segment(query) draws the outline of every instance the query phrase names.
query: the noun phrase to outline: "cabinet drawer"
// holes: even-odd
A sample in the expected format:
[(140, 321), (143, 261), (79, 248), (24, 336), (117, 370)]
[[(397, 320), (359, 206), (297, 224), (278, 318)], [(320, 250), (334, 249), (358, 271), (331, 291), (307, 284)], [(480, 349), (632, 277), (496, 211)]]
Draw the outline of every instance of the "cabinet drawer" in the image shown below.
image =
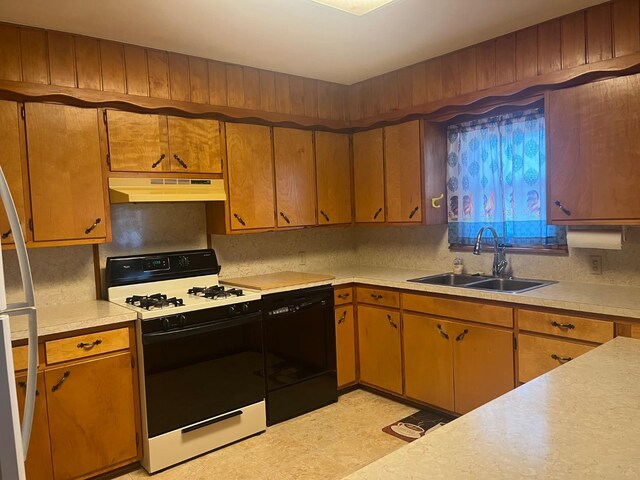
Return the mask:
[(360, 303), (364, 303), (395, 308), (399, 308), (399, 293), (397, 292), (381, 289), (377, 289), (362, 287), (357, 287), (357, 301)]
[(535, 378), (557, 367), (562, 364), (587, 352), (596, 347), (592, 346), (551, 339), (524, 334), (518, 335), (518, 358), (519, 362), (518, 373), (519, 382), (526, 382)]
[(541, 312), (532, 310), (518, 309), (518, 326), (520, 330), (526, 330), (534, 332), (553, 335), (561, 337), (603, 343), (613, 338), (614, 328), (613, 322), (553, 313), (547, 312)]
[(12, 350), (14, 366), (14, 370), (17, 371), (27, 369), (28, 365), (28, 345), (23, 345), (25, 346), (13, 347)]
[(62, 362), (130, 348), (129, 347), (129, 329), (125, 327), (119, 329), (71, 337), (58, 340), (49, 341), (45, 343), (46, 360), (47, 364), (53, 364)]
[(354, 302), (353, 301), (353, 287), (343, 287), (341, 288), (334, 288), (334, 305), (340, 305)]
[(408, 294), (403, 294), (403, 309), (423, 313), (446, 317), (459, 319), (494, 325), (506, 327), (513, 327), (513, 309), (508, 307), (457, 300), (434, 297), (424, 295)]

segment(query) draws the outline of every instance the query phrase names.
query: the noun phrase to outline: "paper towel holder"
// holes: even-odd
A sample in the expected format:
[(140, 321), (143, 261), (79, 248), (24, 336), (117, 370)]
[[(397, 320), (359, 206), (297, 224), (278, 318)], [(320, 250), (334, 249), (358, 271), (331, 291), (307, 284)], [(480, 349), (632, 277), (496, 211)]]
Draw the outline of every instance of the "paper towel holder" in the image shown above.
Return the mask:
[(620, 233), (621, 247), (626, 243), (627, 227), (625, 226), (568, 226), (567, 229), (567, 233), (572, 232), (611, 232)]

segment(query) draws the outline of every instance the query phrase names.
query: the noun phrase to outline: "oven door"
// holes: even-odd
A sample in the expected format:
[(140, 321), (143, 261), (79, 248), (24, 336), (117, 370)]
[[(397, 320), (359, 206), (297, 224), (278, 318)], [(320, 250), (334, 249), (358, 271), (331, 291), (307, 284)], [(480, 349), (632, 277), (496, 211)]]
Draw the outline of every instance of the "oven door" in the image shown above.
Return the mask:
[(148, 432), (149, 438), (185, 427), (263, 400), (265, 396), (263, 367), (264, 361), (262, 342), (262, 317), (261, 312), (231, 318), (201, 323), (197, 325), (165, 332), (143, 333), (142, 338), (144, 361), (144, 376)]

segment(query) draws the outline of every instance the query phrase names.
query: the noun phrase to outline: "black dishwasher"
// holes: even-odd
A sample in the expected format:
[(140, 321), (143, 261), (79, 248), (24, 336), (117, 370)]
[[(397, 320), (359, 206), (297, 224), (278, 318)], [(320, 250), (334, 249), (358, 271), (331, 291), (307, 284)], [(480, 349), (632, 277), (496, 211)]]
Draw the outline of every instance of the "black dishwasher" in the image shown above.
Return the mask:
[(333, 287), (329, 286), (322, 286), (263, 296), (263, 326), (264, 338), (267, 424), (272, 425), (337, 401), (336, 358)]

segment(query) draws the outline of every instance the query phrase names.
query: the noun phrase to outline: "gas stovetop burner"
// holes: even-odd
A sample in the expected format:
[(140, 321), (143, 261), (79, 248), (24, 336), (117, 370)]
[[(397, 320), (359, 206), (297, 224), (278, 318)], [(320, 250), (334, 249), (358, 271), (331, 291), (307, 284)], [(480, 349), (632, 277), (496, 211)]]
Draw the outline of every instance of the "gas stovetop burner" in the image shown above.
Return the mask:
[(234, 296), (239, 297), (245, 295), (241, 289), (233, 288), (226, 290), (224, 286), (216, 285), (217, 286), (205, 287), (193, 287), (188, 290), (189, 294), (211, 299), (222, 299)]
[(174, 297), (167, 299), (167, 295), (158, 293), (158, 294), (140, 296), (138, 295), (134, 295), (126, 298), (126, 303), (148, 310), (159, 309), (182, 306), (184, 304), (183, 299)]

